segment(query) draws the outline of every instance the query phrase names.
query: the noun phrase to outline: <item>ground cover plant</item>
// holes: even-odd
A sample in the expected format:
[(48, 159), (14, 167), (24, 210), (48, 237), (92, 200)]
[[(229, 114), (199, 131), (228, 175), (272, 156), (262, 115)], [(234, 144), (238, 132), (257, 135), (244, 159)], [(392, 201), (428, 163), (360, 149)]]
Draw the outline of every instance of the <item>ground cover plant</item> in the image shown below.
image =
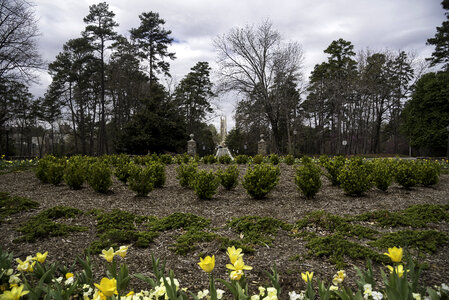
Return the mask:
[[(225, 291), (223, 299), (230, 299), (232, 293), (221, 280), (231, 282), (226, 266), (229, 262), (227, 247), (241, 248), (245, 264), (254, 268), (244, 272), (250, 296), (259, 293), (258, 287), (274, 288), (271, 278), (265, 273), (275, 267), (281, 291), (278, 299), (288, 299), (291, 292), (307, 291), (308, 285), (302, 279), (301, 273), (314, 272), (312, 283), (316, 294), (321, 296), (317, 279), (326, 280), (327, 287), (342, 266), (346, 273), (345, 285), (356, 293), (358, 286), (355, 265), (365, 271), (366, 259), (372, 258), (375, 283), (372, 290), (386, 292), (380, 269), (389, 276), (387, 249), (396, 246), (407, 250), (417, 267), (423, 267), (420, 279), (421, 295), (427, 294), (425, 287), (439, 286), (449, 278), (448, 249), (449, 175), (441, 174), (438, 183), (429, 188), (420, 183), (408, 190), (393, 182), (385, 192), (377, 189), (368, 190), (363, 197), (346, 196), (343, 189), (333, 185), (326, 177), (321, 176), (322, 186), (311, 202), (298, 192), (294, 179), (298, 165), (292, 166), (280, 162), (278, 183), (263, 200), (253, 199), (240, 184), (230, 191), (221, 186), (209, 201), (200, 201), (193, 190), (182, 188), (177, 177), (177, 165), (165, 165), (166, 184), (161, 188), (155, 189), (144, 198), (136, 198), (127, 185), (112, 176), (112, 185), (106, 194), (97, 193), (85, 182), (78, 191), (63, 183), (56, 185), (41, 183), (33, 171), (11, 172), (0, 176), (0, 191), (7, 192), (9, 197), (26, 197), (40, 206), (19, 208), (4, 218), (0, 226), (3, 234), (0, 238), (1, 247), (23, 261), (27, 256), (48, 251), (48, 263), (64, 263), (77, 280), (84, 269), (80, 263), (70, 270), (76, 255), (84, 259), (90, 248), (90, 263), (95, 266), (92, 280), (99, 285), (110, 266), (98, 253), (113, 247), (118, 252), (121, 246), (130, 246), (126, 258), (116, 257), (117, 265), (126, 263), (131, 281), (126, 292), (151, 288), (146, 283), (131, 276), (138, 273), (155, 281), (150, 254), (167, 261), (166, 270), (172, 269), (181, 287), (188, 287), (197, 297), (199, 291), (210, 290), (210, 275), (202, 272), (198, 263), (214, 256), (215, 266), (213, 271), (216, 288)], [(50, 231), (34, 230), (39, 227), (36, 220), (49, 227), (62, 225), (77, 229), (58, 236)], [(224, 166), (217, 163), (212, 165), (199, 163), (198, 169), (215, 172)], [(231, 165), (238, 167), (240, 183), (248, 170), (249, 165)], [(38, 233), (32, 242), (26, 241), (25, 235)], [(113, 159), (108, 158), (109, 166), (113, 171)], [(79, 214), (72, 214), (73, 207), (80, 210)], [(150, 161), (146, 158), (142, 160), (142, 167)], [(364, 286), (358, 288), (363, 298)], [(13, 262), (13, 270), (18, 264)]]

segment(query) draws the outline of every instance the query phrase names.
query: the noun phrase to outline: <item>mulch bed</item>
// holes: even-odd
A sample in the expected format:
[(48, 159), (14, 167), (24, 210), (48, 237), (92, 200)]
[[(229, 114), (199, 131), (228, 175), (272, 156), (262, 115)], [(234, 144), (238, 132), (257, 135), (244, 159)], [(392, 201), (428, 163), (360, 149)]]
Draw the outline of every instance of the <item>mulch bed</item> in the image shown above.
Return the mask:
[[(449, 175), (442, 175), (439, 184), (432, 188), (416, 187), (411, 190), (407, 190), (393, 184), (386, 193), (373, 189), (363, 197), (350, 197), (345, 195), (341, 189), (334, 187), (323, 177), (323, 187), (314, 199), (308, 200), (301, 196), (294, 183), (294, 167), (281, 164), (281, 178), (277, 187), (264, 200), (253, 200), (246, 192), (240, 183), (234, 191), (227, 191), (220, 187), (213, 199), (208, 201), (199, 201), (192, 190), (180, 187), (176, 178), (175, 164), (166, 167), (167, 181), (164, 188), (154, 190), (146, 197), (138, 197), (116, 178), (110, 192), (106, 194), (98, 194), (85, 184), (81, 190), (74, 191), (64, 184), (57, 186), (40, 183), (31, 171), (18, 172), (0, 175), (0, 191), (19, 196), (28, 197), (40, 203), (39, 209), (14, 215), (7, 221), (0, 225), (0, 245), (3, 249), (14, 252), (14, 257), (24, 258), (37, 252), (49, 251), (49, 262), (58, 261), (69, 265), (78, 256), (84, 257), (84, 251), (96, 236), (96, 221), (94, 217), (84, 216), (69, 221), (69, 223), (89, 227), (87, 232), (74, 233), (64, 237), (54, 237), (40, 240), (34, 243), (12, 242), (21, 235), (15, 230), (31, 216), (56, 205), (71, 206), (86, 211), (97, 209), (108, 211), (115, 209), (125, 210), (140, 215), (148, 215), (164, 217), (176, 212), (190, 213), (210, 219), (214, 228), (222, 228), (222, 234), (232, 234), (228, 229), (224, 229), (227, 221), (234, 217), (253, 215), (271, 217), (292, 223), (298, 220), (311, 211), (322, 210), (339, 215), (352, 215), (382, 209), (393, 211), (402, 210), (414, 204), (449, 204)], [(272, 246), (259, 246), (253, 254), (244, 254), (245, 264), (252, 266), (253, 270), (246, 272), (251, 287), (255, 289), (261, 284), (269, 284), (269, 277), (265, 274), (275, 263), (280, 274), (281, 282), (285, 292), (293, 290), (299, 291), (305, 287), (299, 272), (314, 271), (317, 278), (324, 279), (329, 283), (337, 268), (324, 258), (315, 258), (304, 260), (290, 260), (293, 256), (306, 254), (305, 242), (300, 239), (294, 239), (286, 232), (280, 231)], [(178, 255), (169, 250), (178, 231), (163, 232), (148, 248), (130, 247), (126, 260), (131, 274), (140, 273), (151, 275), (151, 252), (157, 257), (167, 261), (167, 269), (174, 269), (175, 277), (180, 280), (182, 287), (187, 287), (195, 292), (208, 286), (208, 276), (198, 267), (199, 253), (216, 256), (215, 276), (226, 279), (227, 273), (225, 266), (228, 262), (227, 254), (219, 250), (219, 245), (215, 242), (200, 244), (199, 248), (185, 256)], [(422, 274), (423, 283), (427, 285), (440, 284), (449, 280), (448, 243), (434, 254), (425, 256), (430, 268)], [(92, 258), (98, 278), (104, 275), (104, 261), (95, 254)], [(449, 225), (444, 222), (427, 226), (449, 234)], [(349, 266), (346, 270), (350, 284), (355, 277), (355, 270)], [(140, 283), (137, 279), (132, 279), (135, 289), (150, 288)], [(349, 265), (365, 266), (363, 261), (348, 261)], [(201, 165), (200, 168), (219, 169), (219, 165)], [(239, 166), (241, 178), (245, 172), (246, 166)], [(379, 275), (381, 266), (375, 266), (375, 273)]]

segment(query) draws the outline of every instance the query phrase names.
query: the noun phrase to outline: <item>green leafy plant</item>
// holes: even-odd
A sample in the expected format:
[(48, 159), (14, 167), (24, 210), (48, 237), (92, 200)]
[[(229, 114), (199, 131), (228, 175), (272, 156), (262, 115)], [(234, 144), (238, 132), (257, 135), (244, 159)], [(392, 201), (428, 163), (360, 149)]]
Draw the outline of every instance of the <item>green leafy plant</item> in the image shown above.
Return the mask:
[(270, 162), (274, 165), (278, 165), (280, 163), (280, 159), (278, 155), (276, 154), (272, 154), (269, 156)]
[(285, 156), (284, 159), (284, 163), (288, 165), (293, 165), (295, 161), (295, 159), (293, 155), (289, 154)]
[(417, 185), (419, 181), (419, 169), (417, 165), (414, 161), (405, 160), (401, 160), (397, 162), (395, 169), (395, 174), (394, 176), (397, 183), (407, 189), (409, 189)]
[(372, 179), (375, 186), (382, 191), (386, 191), (393, 181), (393, 169), (394, 167), (393, 162), (389, 159), (374, 159), (371, 164), (372, 174)]
[(258, 154), (252, 157), (252, 163), (256, 164), (260, 164), (264, 162), (264, 156), (260, 154)]
[(218, 158), (218, 161), (222, 164), (229, 164), (232, 162), (232, 158), (229, 155), (225, 154), (227, 155), (223, 155)]
[(132, 169), (128, 181), (128, 185), (131, 190), (137, 193), (137, 196), (145, 196), (153, 190), (155, 181), (154, 172), (151, 167), (141, 167), (137, 166)]
[(337, 156), (331, 159), (329, 157), (325, 156), (321, 156), (320, 159), (320, 164), (326, 169), (327, 173), (325, 173), (325, 176), (331, 181), (332, 185), (336, 186), (340, 185), (339, 177), (341, 169), (342, 169), (345, 164), (345, 158), (342, 156)]
[(249, 160), (249, 157), (246, 155), (239, 155), (235, 156), (235, 162), (238, 164), (247, 164)]
[(310, 163), (306, 163), (297, 167), (296, 171), (295, 182), (299, 190), (303, 193), (306, 198), (313, 198), (319, 190), (322, 184), (320, 176), (321, 176), (321, 172), (320, 168), (316, 165), (311, 162)]
[(64, 181), (70, 188), (75, 190), (81, 188), (83, 184), (87, 177), (85, 169), (86, 169), (86, 165), (84, 160), (82, 156), (72, 156), (68, 161), (65, 167), (63, 177)]
[(245, 189), (250, 196), (256, 199), (261, 199), (265, 197), (277, 184), (279, 180), (280, 171), (278, 167), (263, 163), (250, 167), (249, 167), (244, 177), (242, 184)]
[(173, 162), (173, 156), (169, 154), (161, 154), (159, 157), (160, 162), (161, 162), (166, 165), (172, 164)]
[(95, 161), (97, 162), (93, 162), (89, 168), (88, 183), (96, 192), (102, 193), (106, 193), (112, 185), (112, 177), (111, 179), (112, 172), (108, 164), (104, 162), (100, 161)]
[(371, 174), (370, 169), (367, 163), (363, 161), (363, 158), (355, 157), (346, 162), (343, 168), (342, 168), (338, 177), (338, 181), (347, 195), (361, 196), (371, 188), (372, 184)]
[(416, 163), (418, 164), (419, 174), (419, 183), (426, 187), (428, 187), (436, 184), (439, 182), (439, 178), (441, 167), (437, 162), (428, 160), (425, 160), (421, 162)]
[(211, 153), (211, 155), (207, 155), (203, 157), (203, 162), (206, 164), (213, 164), (217, 162), (217, 159), (214, 154), (213, 156)]
[(211, 199), (216, 192), (217, 189), (220, 184), (220, 179), (211, 171), (201, 170), (197, 172), (193, 181), (193, 188), (195, 192), (199, 199)]
[(35, 174), (38, 179), (43, 183), (49, 183), (48, 178), (48, 170), (49, 166), (52, 162), (57, 161), (55, 157), (50, 155), (46, 155), (37, 162), (37, 165), (35, 169)]
[(153, 174), (154, 186), (154, 188), (162, 188), (165, 184), (166, 181), (165, 166), (163, 163), (159, 162), (152, 162), (148, 164), (147, 163), (147, 168), (149, 168)]
[(131, 171), (135, 168), (136, 164), (134, 162), (130, 161), (122, 161), (118, 163), (117, 163), (115, 168), (114, 171), (114, 175), (122, 182), (126, 184), (130, 175)]
[(188, 164), (182, 164), (176, 169), (177, 175), (177, 179), (179, 180), (179, 184), (183, 187), (192, 187), (194, 178), (195, 178), (196, 174), (198, 171), (198, 167), (197, 163), (192, 162)]
[(50, 162), (47, 166), (47, 178), (48, 182), (54, 185), (56, 185), (60, 184), (63, 180), (65, 165), (65, 161), (61, 159), (62, 160), (57, 160), (53, 162)]
[(221, 184), (226, 190), (230, 190), (236, 187), (238, 183), (239, 170), (238, 170), (237, 166), (233, 165), (234, 166), (230, 166), (224, 170), (220, 169), (221, 170), (218, 170), (217, 174), (220, 180)]

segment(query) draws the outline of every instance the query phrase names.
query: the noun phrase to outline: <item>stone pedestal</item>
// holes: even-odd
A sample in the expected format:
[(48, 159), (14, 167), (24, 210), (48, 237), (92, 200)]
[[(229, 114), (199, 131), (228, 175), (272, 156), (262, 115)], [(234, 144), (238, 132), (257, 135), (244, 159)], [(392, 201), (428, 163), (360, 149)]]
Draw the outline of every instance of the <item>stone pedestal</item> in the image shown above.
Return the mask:
[(190, 155), (195, 156), (196, 154), (196, 141), (192, 138), (194, 138), (194, 135), (192, 134), (190, 134), (190, 138), (191, 138), (187, 143), (187, 154)]
[(261, 138), (259, 142), (258, 143), (258, 154), (263, 155), (263, 156), (267, 155), (267, 144), (265, 140), (263, 139), (265, 135), (261, 134), (260, 137)]

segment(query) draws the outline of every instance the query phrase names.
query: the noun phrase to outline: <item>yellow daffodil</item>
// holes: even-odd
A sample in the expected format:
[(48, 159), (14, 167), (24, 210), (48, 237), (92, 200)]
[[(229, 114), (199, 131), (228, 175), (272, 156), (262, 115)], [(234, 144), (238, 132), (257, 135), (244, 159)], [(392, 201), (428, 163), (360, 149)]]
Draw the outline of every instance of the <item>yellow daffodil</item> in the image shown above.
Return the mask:
[(125, 258), (126, 254), (127, 256), (127, 251), (129, 247), (130, 246), (121, 246), (115, 253), (115, 255), (119, 255), (120, 257)]
[(109, 250), (105, 250), (105, 249), (102, 250), (102, 254), (99, 255), (108, 261), (108, 262), (112, 262), (115, 255), (115, 253), (112, 247), (110, 247)]
[(243, 274), (243, 271), (241, 270), (235, 270), (230, 273), (230, 279), (233, 280), (240, 280)]
[[(396, 272), (395, 273), (399, 276), (397, 277), (402, 277), (404, 273), (405, 269), (404, 271), (403, 265), (399, 265), (394, 267), (395, 268), (391, 267), (393, 266), (387, 265), (387, 267), (390, 271), (390, 273)], [(407, 271), (408, 273), (408, 270)]]
[(227, 254), (229, 257), (231, 264), (234, 264), (236, 260), (240, 257), (243, 257), (242, 250), (241, 248), (236, 249), (234, 246), (227, 248)]
[(48, 251), (46, 251), (46, 252), (42, 254), (43, 253), (37, 252), (39, 253), (36, 253), (35, 261), (36, 260), (40, 263), (44, 263), (47, 257), (48, 253)]
[[(96, 290), (92, 298), (92, 300), (106, 300), (106, 296), (101, 292), (102, 291)], [(91, 300), (88, 298), (87, 296), (87, 300)]]
[(17, 257), (16, 261), (18, 264), (17, 269), (18, 271), (27, 272), (33, 272), (34, 270), (35, 261), (33, 261), (31, 256), (28, 256), (26, 260), (24, 261), (23, 261), (18, 258)]
[(65, 275), (66, 279), (68, 279), (74, 276), (74, 274), (72, 273), (66, 273)]
[(133, 296), (135, 294), (134, 291), (130, 291), (127, 295), (126, 293), (126, 297)]
[(226, 267), (227, 268), (231, 270), (237, 271), (238, 270), (252, 270), (252, 267), (244, 264), (243, 259), (244, 258), (240, 257), (233, 263), (235, 264), (227, 264)]
[(401, 248), (394, 247), (392, 248), (388, 248), (388, 253), (385, 253), (383, 254), (389, 256), (393, 263), (394, 262), (401, 262), (403, 255), (403, 249)]
[(339, 270), (341, 271), (338, 271), (336, 275), (334, 275), (332, 282), (335, 285), (341, 284), (344, 280), (346, 276), (346, 274), (344, 270)]
[(212, 257), (208, 256), (205, 258), (200, 258), (200, 262), (198, 264), (205, 272), (209, 273), (213, 271), (215, 264), (215, 259), (214, 254)]
[(308, 271), (305, 273), (301, 273), (301, 275), (302, 279), (306, 282), (304, 283), (307, 283), (312, 280), (313, 276), (314, 273), (312, 272), (308, 272)]
[(23, 291), (24, 285), (19, 286), (21, 287), (14, 287), (9, 291), (5, 291), (0, 297), (3, 300), (17, 300), (21, 297), (29, 293), (29, 291)]
[(115, 278), (111, 279), (105, 277), (101, 280), (100, 284), (94, 284), (101, 292), (104, 296), (109, 297), (113, 295), (113, 294), (117, 294), (117, 283)]

